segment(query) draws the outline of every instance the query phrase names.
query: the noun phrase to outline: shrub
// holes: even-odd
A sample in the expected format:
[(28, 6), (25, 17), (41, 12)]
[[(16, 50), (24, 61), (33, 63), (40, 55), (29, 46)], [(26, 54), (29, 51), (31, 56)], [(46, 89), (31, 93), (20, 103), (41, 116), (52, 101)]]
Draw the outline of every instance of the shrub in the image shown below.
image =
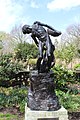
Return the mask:
[(15, 57), (18, 59), (26, 59), (24, 60), (31, 58), (36, 58), (38, 54), (38, 48), (34, 45), (36, 44), (31, 44), (27, 43), (23, 42), (25, 43), (20, 43), (18, 44), (16, 49), (15, 50)]
[(80, 96), (71, 94), (70, 95), (69, 91), (66, 93), (62, 91), (58, 90), (59, 91), (56, 91), (57, 96), (58, 95), (61, 105), (63, 105), (67, 110), (72, 111), (78, 111), (80, 108)]
[(56, 85), (56, 89), (61, 90), (68, 91), (68, 84), (73, 83), (74, 83), (74, 79), (73, 72), (71, 71), (69, 71), (61, 66), (62, 65), (58, 65), (56, 66), (52, 69), (54, 73), (54, 81)]
[[(16, 88), (11, 88), (13, 87), (5, 89), (6, 92), (1, 92), (0, 95), (0, 108), (7, 107), (14, 107), (18, 108), (21, 112), (24, 112), (25, 108), (25, 104), (27, 101), (26, 96), (27, 98), (27, 88), (26, 87)], [(2, 89), (4, 89), (3, 87)]]
[(74, 76), (76, 81), (80, 82), (80, 64), (76, 64), (74, 67)]
[(80, 64), (76, 64), (74, 67), (75, 70), (78, 69), (80, 70)]
[(5, 80), (9, 80), (14, 77), (16, 73), (23, 69), (23, 66), (17, 62), (11, 60), (13, 59), (11, 54), (7, 54), (9, 55), (1, 55), (0, 58), (0, 81)]

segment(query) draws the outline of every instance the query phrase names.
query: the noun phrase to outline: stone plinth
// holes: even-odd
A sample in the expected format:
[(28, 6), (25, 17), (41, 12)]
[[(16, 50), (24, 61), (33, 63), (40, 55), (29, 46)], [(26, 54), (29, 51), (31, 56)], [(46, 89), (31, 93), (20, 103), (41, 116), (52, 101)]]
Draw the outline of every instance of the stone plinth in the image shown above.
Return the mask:
[(67, 110), (65, 108), (61, 107), (59, 110), (55, 111), (40, 111), (30, 110), (27, 106), (27, 105), (26, 103), (25, 110), (25, 120), (68, 120)]

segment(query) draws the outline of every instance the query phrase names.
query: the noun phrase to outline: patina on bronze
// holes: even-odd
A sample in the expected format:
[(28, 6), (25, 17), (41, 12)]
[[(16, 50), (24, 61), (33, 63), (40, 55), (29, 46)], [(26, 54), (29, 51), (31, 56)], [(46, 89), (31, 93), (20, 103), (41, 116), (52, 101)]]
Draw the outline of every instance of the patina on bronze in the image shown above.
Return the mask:
[[(31, 36), (38, 47), (39, 51), (39, 56), (37, 61), (37, 65), (38, 73), (41, 73), (48, 72), (53, 65), (54, 67), (55, 62), (55, 58), (53, 53), (55, 49), (55, 46), (53, 45), (49, 35), (53, 35), (51, 36), (56, 37), (62, 34), (60, 33), (62, 32), (60, 32), (56, 30), (50, 26), (46, 24), (44, 24), (40, 22), (36, 21), (37, 22), (34, 22), (32, 26), (26, 25), (25, 24), (22, 28), (22, 32), (25, 34), (30, 34), (31, 32)], [(47, 30), (44, 28), (45, 26), (47, 29)]]
[[(58, 31), (51, 27), (46, 24), (44, 24), (40, 22), (36, 21), (37, 22), (34, 22), (32, 26), (26, 25), (23, 26), (22, 29), (23, 34), (30, 34), (31, 32), (31, 37), (32, 37), (36, 44), (39, 49), (39, 56), (37, 62), (37, 69), (30, 72), (30, 86), (28, 92), (28, 107), (32, 110), (36, 110), (53, 111), (57, 110), (61, 107), (59, 103), (58, 98), (55, 93), (55, 92), (54, 75), (52, 71), (50, 70), (55, 64), (55, 59), (54, 54), (55, 46), (53, 45), (49, 35), (53, 35), (51, 36), (56, 37), (62, 34)], [(44, 28), (47, 27), (47, 30)]]

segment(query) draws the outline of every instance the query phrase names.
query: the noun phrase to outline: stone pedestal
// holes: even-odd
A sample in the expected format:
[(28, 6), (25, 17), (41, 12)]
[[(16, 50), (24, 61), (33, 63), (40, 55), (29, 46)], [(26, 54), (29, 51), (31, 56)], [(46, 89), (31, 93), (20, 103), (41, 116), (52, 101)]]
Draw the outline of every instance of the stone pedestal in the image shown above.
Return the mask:
[(40, 111), (30, 110), (27, 106), (27, 105), (26, 103), (25, 110), (25, 120), (68, 120), (67, 110), (65, 108), (61, 107), (59, 110), (55, 111)]
[(26, 105), (25, 108), (25, 120), (68, 120), (67, 110), (64, 109), (66, 108), (61, 107), (61, 105), (59, 103), (58, 97), (56, 96), (55, 89), (54, 79), (54, 75), (52, 71), (50, 71), (47, 73), (39, 73), (39, 75), (37, 71), (31, 71), (30, 76), (30, 87), (29, 87), (27, 100), (28, 100)]

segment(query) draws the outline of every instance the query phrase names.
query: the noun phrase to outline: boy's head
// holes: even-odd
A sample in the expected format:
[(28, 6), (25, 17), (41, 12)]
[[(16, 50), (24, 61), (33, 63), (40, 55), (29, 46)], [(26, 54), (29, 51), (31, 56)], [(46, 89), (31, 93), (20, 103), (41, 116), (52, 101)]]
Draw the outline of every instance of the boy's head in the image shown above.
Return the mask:
[(32, 30), (30, 26), (29, 25), (24, 25), (22, 28), (23, 35), (24, 34), (28, 33), (27, 34), (31, 33)]

